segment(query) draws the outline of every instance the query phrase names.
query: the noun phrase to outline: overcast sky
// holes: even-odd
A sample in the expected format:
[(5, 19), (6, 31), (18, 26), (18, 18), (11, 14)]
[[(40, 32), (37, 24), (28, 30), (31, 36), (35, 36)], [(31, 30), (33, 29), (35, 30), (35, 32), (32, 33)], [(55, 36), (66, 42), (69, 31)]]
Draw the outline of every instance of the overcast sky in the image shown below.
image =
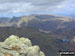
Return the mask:
[[(39, 13), (43, 12), (41, 13), (47, 13), (45, 14), (49, 13), (47, 14), (52, 13), (52, 14), (55, 13), (53, 14), (62, 13), (69, 13), (67, 12), (74, 13), (75, 11), (75, 1), (73, 0), (0, 0), (0, 16), (6, 16), (11, 14), (11, 16), (14, 15), (18, 15), (18, 16), (24, 14), (28, 14), (37, 13), (35, 14)], [(21, 14), (21, 13), (22, 13), (23, 14)]]

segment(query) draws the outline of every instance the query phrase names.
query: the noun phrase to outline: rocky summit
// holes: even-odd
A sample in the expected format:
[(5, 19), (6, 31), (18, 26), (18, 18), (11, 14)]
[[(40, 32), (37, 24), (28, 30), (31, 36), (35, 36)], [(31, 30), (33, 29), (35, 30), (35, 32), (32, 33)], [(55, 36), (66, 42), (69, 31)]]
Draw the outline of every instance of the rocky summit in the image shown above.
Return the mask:
[(19, 38), (18, 36), (12, 35), (8, 37), (4, 42), (0, 42), (0, 56), (45, 56), (45, 54), (41, 51), (40, 50), (39, 46), (38, 45), (32, 46), (32, 45), (31, 41), (27, 38), (23, 37)]

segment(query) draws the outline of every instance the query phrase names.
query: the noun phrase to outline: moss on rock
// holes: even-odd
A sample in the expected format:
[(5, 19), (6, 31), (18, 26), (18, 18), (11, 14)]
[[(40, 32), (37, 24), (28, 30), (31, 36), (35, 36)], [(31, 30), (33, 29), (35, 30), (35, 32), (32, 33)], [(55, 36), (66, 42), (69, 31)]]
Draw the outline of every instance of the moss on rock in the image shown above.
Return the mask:
[(18, 36), (12, 35), (8, 37), (4, 42), (0, 42), (0, 56), (45, 56), (45, 54), (41, 51), (40, 50), (39, 46), (36, 45), (34, 46), (33, 47), (31, 41), (27, 38), (23, 37), (19, 38)]

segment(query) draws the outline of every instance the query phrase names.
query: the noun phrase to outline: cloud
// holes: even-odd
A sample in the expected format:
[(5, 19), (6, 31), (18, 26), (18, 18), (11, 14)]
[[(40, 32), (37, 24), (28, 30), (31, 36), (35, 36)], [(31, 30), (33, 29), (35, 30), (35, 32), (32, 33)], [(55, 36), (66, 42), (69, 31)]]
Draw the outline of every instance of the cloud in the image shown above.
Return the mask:
[(26, 12), (31, 11), (34, 6), (32, 5), (31, 4), (31, 3), (20, 2), (18, 3), (4, 3), (0, 4), (0, 12), (5, 13), (3, 12), (8, 13), (13, 13), (22, 12)]
[(46, 3), (51, 4), (55, 4), (61, 2), (63, 0), (0, 0), (0, 3), (8, 3), (21, 2), (30, 2), (34, 4), (48, 4)]
[(63, 3), (57, 6), (58, 10), (57, 8), (53, 13), (55, 14), (62, 15), (74, 15), (75, 13), (74, 14), (75, 10), (75, 7), (74, 9), (75, 3), (75, 1), (73, 0), (65, 0)]
[[(72, 8), (71, 8), (71, 5), (68, 4), (71, 4), (71, 2), (74, 2), (72, 0), (0, 0), (0, 16), (2, 14), (2, 15), (6, 15), (6, 14), (14, 14), (15, 15), (15, 14), (26, 13), (28, 12), (28, 15), (29, 13), (37, 13), (37, 12), (40, 12), (40, 13), (45, 13), (45, 12), (48, 12), (46, 14), (49, 12), (49, 13), (52, 13), (52, 12), (55, 13), (55, 12), (58, 13), (58, 12), (65, 10), (66, 12), (67, 8), (70, 8), (71, 9), (75, 6), (72, 6)], [(63, 9), (63, 8), (66, 8), (66, 9)], [(69, 5), (69, 6), (68, 6)]]
[(0, 0), (0, 16), (1, 16), (5, 15), (3, 16), (7, 15), (6, 16), (11, 14), (11, 16), (14, 15), (20, 15), (18, 16), (23, 15), (28, 14), (26, 15), (31, 14), (51, 14), (49, 13), (54, 14), (74, 14), (75, 10), (75, 1), (73, 0)]
[[(0, 0), (0, 11), (1, 13), (17, 13), (17, 12), (40, 12), (40, 11), (48, 11), (49, 10), (49, 11), (52, 10), (53, 7), (53, 5), (54, 7), (59, 3), (61, 2), (60, 0), (39, 0), (39, 1), (38, 0)], [(49, 9), (51, 9), (49, 10)]]

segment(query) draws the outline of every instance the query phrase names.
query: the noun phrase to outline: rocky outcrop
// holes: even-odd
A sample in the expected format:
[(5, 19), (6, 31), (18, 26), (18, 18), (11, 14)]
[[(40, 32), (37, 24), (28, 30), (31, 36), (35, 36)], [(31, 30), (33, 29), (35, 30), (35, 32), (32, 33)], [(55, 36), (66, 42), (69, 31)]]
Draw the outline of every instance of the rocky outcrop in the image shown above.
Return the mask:
[(4, 42), (0, 42), (0, 56), (45, 56), (45, 54), (41, 51), (40, 50), (39, 46), (36, 45), (34, 46), (33, 47), (31, 41), (27, 38), (23, 37), (19, 38), (18, 36), (12, 35), (11, 36), (7, 38)]

